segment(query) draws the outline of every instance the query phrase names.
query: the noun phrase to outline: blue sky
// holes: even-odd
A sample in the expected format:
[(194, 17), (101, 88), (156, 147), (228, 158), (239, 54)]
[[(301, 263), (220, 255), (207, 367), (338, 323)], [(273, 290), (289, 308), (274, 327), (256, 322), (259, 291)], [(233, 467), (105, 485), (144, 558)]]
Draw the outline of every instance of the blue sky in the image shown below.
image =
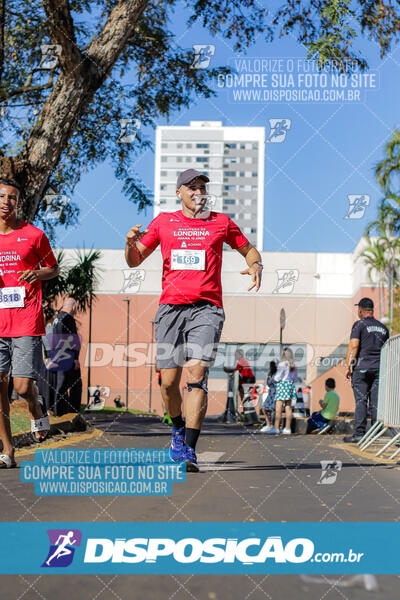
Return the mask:
[[(168, 123), (162, 118), (157, 124), (188, 125), (190, 120), (222, 120), (224, 125), (265, 126), (267, 137), (269, 133), (269, 119), (291, 119), (291, 125), (283, 143), (266, 143), (264, 247), (265, 251), (352, 252), (368, 222), (374, 218), (381, 193), (374, 176), (373, 167), (383, 158), (384, 148), (399, 120), (398, 100), (400, 96), (400, 48), (381, 60), (377, 44), (363, 40), (358, 45), (368, 60), (371, 74), (375, 75), (376, 89), (361, 91), (361, 101), (344, 103), (278, 102), (234, 102), (226, 89), (219, 89), (216, 98), (194, 100), (191, 107), (171, 115)], [(79, 224), (66, 230), (60, 227), (57, 234), (57, 246), (62, 247), (78, 247), (119, 248), (124, 245), (125, 235), (129, 228), (137, 223), (148, 224), (152, 216), (152, 209), (139, 214), (136, 207), (124, 195), (110, 165), (104, 162), (94, 170), (83, 175), (73, 197), (81, 209)], [(212, 66), (231, 64), (237, 56), (230, 41), (211, 37), (207, 31), (198, 26), (184, 33), (184, 11), (176, 11), (171, 24), (182, 48), (189, 48), (194, 44), (215, 44)], [(261, 35), (245, 55), (252, 60), (257, 57), (281, 59), (286, 74), (287, 58), (302, 59), (306, 54), (304, 48), (291, 37), (267, 44)], [(154, 152), (148, 149), (132, 167), (148, 187), (153, 191), (154, 171)], [(345, 219), (349, 204), (348, 195), (369, 195), (370, 202), (362, 219)], [(155, 130), (149, 129), (144, 132), (154, 142)]]

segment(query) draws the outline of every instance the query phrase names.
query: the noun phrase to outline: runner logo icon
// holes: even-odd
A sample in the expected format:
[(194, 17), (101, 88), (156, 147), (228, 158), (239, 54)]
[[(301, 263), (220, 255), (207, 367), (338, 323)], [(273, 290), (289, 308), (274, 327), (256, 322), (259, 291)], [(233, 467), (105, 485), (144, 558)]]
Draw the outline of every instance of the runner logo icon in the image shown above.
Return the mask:
[(318, 480), (317, 484), (335, 484), (338, 474), (341, 470), (342, 466), (342, 461), (338, 460), (320, 460), (322, 471), (319, 481)]
[(82, 538), (82, 532), (79, 530), (55, 529), (53, 530), (47, 530), (50, 542), (50, 546), (48, 554), (44, 562), (41, 566), (44, 567), (67, 567), (72, 563), (76, 547), (80, 546)]

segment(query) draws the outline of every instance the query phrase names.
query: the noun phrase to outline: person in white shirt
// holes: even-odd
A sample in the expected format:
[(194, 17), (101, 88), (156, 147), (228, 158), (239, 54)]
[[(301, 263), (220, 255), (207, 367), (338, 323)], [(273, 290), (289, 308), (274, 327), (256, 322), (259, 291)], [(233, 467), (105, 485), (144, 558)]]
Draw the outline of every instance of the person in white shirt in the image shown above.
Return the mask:
[(290, 348), (284, 348), (282, 352), (281, 358), (278, 364), (277, 371), (274, 376), (274, 380), (276, 384), (275, 407), (275, 426), (264, 433), (271, 434), (281, 433), (279, 429), (283, 406), (285, 410), (286, 420), (285, 427), (282, 431), (283, 434), (291, 434), (292, 409), (291, 404), (292, 400), (296, 398), (296, 388), (295, 383), (299, 378), (296, 366), (295, 365), (293, 353)]

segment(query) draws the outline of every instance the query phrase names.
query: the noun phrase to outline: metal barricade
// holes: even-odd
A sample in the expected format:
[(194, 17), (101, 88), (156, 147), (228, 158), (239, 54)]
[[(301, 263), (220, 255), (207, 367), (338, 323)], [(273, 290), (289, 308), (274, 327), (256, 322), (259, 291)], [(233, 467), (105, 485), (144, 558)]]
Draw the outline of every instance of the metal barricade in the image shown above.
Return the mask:
[[(376, 456), (380, 456), (400, 440), (400, 334), (389, 338), (382, 348), (381, 353), (379, 382), (377, 416), (377, 421), (366, 434), (359, 443), (360, 449), (364, 450), (368, 447), (378, 443), (384, 445), (376, 452)], [(400, 446), (387, 458), (392, 459), (400, 453)], [(390, 438), (385, 444), (383, 441), (383, 437), (386, 433)]]

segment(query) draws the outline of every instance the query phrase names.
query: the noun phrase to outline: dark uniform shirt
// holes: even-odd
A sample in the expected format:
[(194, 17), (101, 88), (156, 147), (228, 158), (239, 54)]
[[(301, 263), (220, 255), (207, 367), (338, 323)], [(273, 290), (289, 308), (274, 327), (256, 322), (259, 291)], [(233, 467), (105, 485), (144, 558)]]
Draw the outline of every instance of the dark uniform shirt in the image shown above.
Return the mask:
[(389, 331), (385, 325), (373, 317), (366, 317), (359, 320), (354, 323), (351, 332), (350, 339), (357, 339), (360, 341), (355, 365), (353, 370), (379, 370), (380, 362), (380, 353), (383, 345), (389, 337)]
[(50, 337), (50, 345), (51, 347), (50, 356), (53, 361), (58, 364), (58, 370), (66, 371), (73, 368), (73, 362), (78, 359), (81, 345), (80, 339), (77, 331), (76, 322), (73, 316), (65, 311), (61, 310), (53, 322), (52, 333)]

